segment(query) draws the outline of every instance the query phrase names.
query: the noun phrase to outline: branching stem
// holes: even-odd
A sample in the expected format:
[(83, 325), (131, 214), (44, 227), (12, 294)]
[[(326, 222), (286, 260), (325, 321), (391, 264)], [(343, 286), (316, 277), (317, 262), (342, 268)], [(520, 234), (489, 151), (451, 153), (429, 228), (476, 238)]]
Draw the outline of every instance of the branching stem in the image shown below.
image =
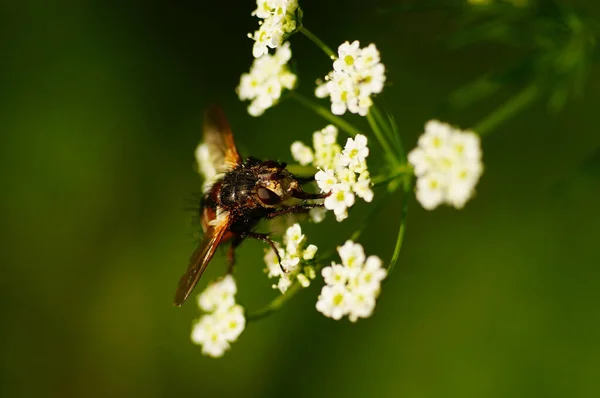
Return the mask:
[(295, 91), (291, 91), (289, 94), (290, 97), (294, 99), (307, 108), (313, 111), (322, 117), (338, 127), (343, 131), (347, 133), (352, 136), (359, 134), (364, 134), (363, 132), (342, 118), (333, 114), (330, 110), (316, 103), (310, 99)]

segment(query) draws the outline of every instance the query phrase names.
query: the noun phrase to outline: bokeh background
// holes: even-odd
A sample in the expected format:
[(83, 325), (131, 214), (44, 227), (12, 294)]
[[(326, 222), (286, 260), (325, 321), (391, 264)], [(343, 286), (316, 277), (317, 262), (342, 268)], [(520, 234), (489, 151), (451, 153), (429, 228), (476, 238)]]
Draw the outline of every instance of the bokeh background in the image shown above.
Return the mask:
[[(176, 284), (195, 245), (198, 224), (193, 222), (189, 199), (202, 185), (193, 165), (204, 108), (215, 101), (224, 105), (242, 153), (290, 161), (289, 145), (295, 140), (309, 141), (312, 132), (325, 126), (325, 121), (293, 101), (284, 101), (260, 118), (249, 117), (234, 91), (240, 75), (250, 67), (252, 42), (245, 35), (257, 28), (253, 1), (4, 1), (0, 6), (0, 109), (2, 189), (0, 208), (3, 229), (0, 283), (0, 397), (269, 397), (274, 396), (521, 397), (600, 397), (600, 138), (597, 118), (600, 105), (600, 67), (592, 62), (582, 97), (568, 100), (561, 112), (549, 112), (544, 100), (536, 102), (491, 131), (483, 141), (485, 169), (476, 197), (461, 212), (447, 207), (427, 213), (412, 199), (405, 242), (396, 271), (384, 288), (373, 317), (354, 324), (324, 318), (314, 307), (320, 286), (317, 282), (274, 315), (249, 325), (231, 351), (219, 360), (204, 357), (189, 339), (191, 321), (200, 314), (193, 301), (178, 309), (171, 304)], [(458, 32), (468, 10), (452, 2), (423, 10), (378, 12), (378, 8), (422, 2), (302, 1), (306, 26), (334, 48), (346, 39), (377, 43), (389, 73), (384, 98), (396, 118), (406, 147), (413, 147), (425, 121), (438, 117), (465, 128), (476, 124), (520, 88), (508, 82), (506, 92), (457, 110), (448, 105), (451, 92), (519, 55), (509, 46), (484, 42), (450, 50), (446, 40)], [(368, 252), (389, 261), (395, 239), (401, 196), (393, 196), (380, 214), (365, 225), (358, 224), (367, 205), (357, 205), (352, 217), (341, 225), (333, 221), (304, 227), (311, 241), (324, 248), (340, 244), (350, 229), (365, 228), (361, 241)], [(262, 271), (263, 244), (247, 241), (238, 253), (239, 300), (256, 309), (276, 295)], [(311, 95), (315, 79), (330, 71), (330, 61), (304, 37), (298, 34), (291, 39), (300, 92)], [(592, 22), (600, 19), (598, 1), (566, 1)], [(199, 287), (226, 271), (225, 256), (217, 256)], [(378, 167), (378, 148), (372, 144), (371, 167)]]

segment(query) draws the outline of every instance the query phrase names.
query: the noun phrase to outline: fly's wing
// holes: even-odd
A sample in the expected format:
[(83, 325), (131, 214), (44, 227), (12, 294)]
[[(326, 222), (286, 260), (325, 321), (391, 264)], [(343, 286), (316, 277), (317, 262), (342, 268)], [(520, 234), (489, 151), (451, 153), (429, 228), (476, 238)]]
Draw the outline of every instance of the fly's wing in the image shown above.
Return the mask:
[(222, 212), (211, 224), (205, 232), (202, 240), (190, 259), (190, 263), (186, 272), (181, 278), (176, 293), (174, 301), (174, 305), (181, 306), (187, 299), (198, 282), (200, 278), (214, 254), (220, 242), (224, 235), (228, 230), (231, 224), (231, 218), (228, 212)]
[(231, 129), (229, 124), (222, 109), (218, 105), (213, 105), (205, 112), (204, 125), (204, 142), (207, 146), (210, 162), (217, 173), (223, 173), (231, 170), (243, 162), (237, 150)]

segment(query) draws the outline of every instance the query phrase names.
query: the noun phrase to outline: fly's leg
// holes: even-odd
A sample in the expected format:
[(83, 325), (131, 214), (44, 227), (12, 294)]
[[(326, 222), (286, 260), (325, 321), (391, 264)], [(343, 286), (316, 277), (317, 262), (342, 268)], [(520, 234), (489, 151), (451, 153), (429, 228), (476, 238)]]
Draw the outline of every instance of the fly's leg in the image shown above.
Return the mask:
[(227, 272), (228, 274), (232, 274), (234, 270), (235, 262), (235, 249), (241, 244), (243, 240), (243, 236), (236, 236), (232, 241), (228, 251), (228, 268)]
[(310, 209), (324, 207), (323, 203), (313, 204), (301, 204), (289, 207), (279, 210), (273, 212), (267, 215), (268, 218), (273, 218), (287, 214), (304, 213), (309, 211)]
[(297, 191), (292, 194), (292, 197), (299, 199), (308, 200), (323, 199), (329, 196), (330, 194), (331, 193), (321, 194), (315, 194), (309, 193), (302, 191)]
[(277, 256), (278, 262), (282, 271), (282, 272), (287, 273), (287, 272), (284, 268), (281, 262), (281, 258), (279, 254), (279, 252), (273, 240), (269, 238), (268, 234), (249, 232), (247, 232), (242, 235), (242, 238), (246, 238), (246, 237), (255, 239), (268, 243)]

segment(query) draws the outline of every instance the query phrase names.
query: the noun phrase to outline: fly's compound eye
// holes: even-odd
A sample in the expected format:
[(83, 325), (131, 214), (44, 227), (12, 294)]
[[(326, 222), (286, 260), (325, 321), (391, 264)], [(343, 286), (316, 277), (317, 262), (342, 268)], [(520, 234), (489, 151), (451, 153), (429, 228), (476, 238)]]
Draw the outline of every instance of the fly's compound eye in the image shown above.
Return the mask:
[(259, 197), (260, 201), (266, 205), (275, 205), (281, 202), (281, 198), (274, 192), (268, 189), (263, 187), (259, 187), (257, 191), (258, 199)]

